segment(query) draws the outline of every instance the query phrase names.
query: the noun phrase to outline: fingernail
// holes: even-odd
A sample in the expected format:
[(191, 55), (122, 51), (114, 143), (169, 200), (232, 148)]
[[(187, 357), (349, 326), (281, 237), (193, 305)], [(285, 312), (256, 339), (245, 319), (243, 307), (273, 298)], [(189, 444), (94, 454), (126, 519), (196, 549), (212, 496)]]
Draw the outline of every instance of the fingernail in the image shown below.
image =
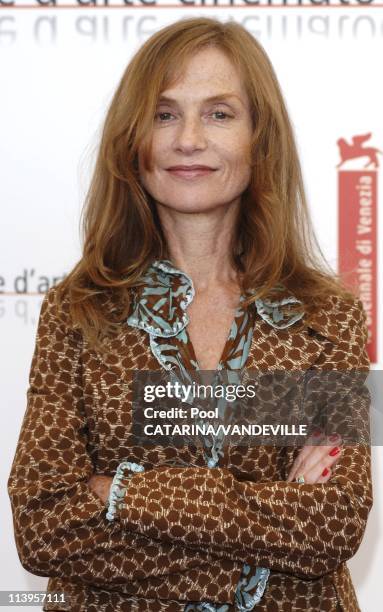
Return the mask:
[(330, 456), (335, 456), (340, 452), (340, 448), (338, 447), (334, 447), (329, 453)]
[(335, 442), (339, 437), (339, 435), (338, 434), (334, 434), (330, 436), (329, 435), (329, 439), (331, 442)]
[(323, 478), (324, 477), (328, 475), (330, 470), (327, 468), (325, 468), (322, 473)]

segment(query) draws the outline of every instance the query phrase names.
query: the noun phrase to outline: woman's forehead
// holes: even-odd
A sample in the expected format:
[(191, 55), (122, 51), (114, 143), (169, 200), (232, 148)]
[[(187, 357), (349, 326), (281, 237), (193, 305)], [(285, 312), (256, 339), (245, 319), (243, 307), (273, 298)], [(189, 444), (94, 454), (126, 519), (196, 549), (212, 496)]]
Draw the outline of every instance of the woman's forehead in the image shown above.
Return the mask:
[(241, 75), (241, 69), (234, 60), (229, 57), (227, 53), (220, 48), (215, 46), (198, 49), (193, 53), (182, 55), (178, 57), (170, 58), (166, 72), (163, 77), (163, 89), (168, 89), (173, 88), (188, 79), (197, 79), (209, 75), (209, 78), (216, 78), (230, 74), (231, 79), (236, 78), (240, 79)]
[(235, 98), (238, 101), (243, 102), (247, 92), (244, 81), (241, 74), (233, 64), (223, 64), (224, 59), (221, 63), (218, 70), (216, 63), (203, 62), (202, 65), (193, 58), (192, 63), (185, 64), (186, 68), (183, 70), (178, 67), (177, 71), (165, 78), (156, 100), (160, 103), (175, 103), (186, 94), (189, 98), (192, 95), (196, 100), (206, 102), (216, 102), (220, 100), (230, 100), (235, 103)]

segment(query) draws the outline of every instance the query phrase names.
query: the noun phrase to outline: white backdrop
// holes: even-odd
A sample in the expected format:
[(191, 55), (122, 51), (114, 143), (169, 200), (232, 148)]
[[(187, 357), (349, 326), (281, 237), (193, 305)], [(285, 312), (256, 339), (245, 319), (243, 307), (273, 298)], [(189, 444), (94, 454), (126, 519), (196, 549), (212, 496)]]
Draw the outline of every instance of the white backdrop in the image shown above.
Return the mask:
[[(371, 145), (383, 150), (381, 109), (383, 94), (377, 72), (383, 49), (382, 32), (382, 11), (377, 7), (312, 7), (179, 8), (167, 9), (159, 3), (151, 8), (65, 8), (61, 8), (11, 7), (0, 9), (0, 167), (1, 237), (0, 295), (2, 398), (4, 419), (1, 431), (1, 499), (2, 517), (1, 544), (2, 566), (0, 590), (45, 590), (47, 579), (30, 575), (20, 565), (14, 545), (12, 519), (6, 485), (25, 408), (28, 377), (43, 292), (72, 267), (80, 255), (79, 218), (105, 111), (125, 67), (137, 47), (162, 26), (185, 16), (212, 16), (222, 20), (238, 20), (263, 44), (271, 59), (283, 89), (296, 134), (310, 206), (320, 243), (331, 264), (337, 266), (337, 139), (372, 132)], [(378, 490), (381, 479), (382, 448), (373, 450), (375, 501), (361, 549), (349, 563), (362, 612), (380, 612), (381, 594), (378, 571), (383, 565), (381, 494)], [(380, 361), (372, 369), (382, 369), (382, 346), (379, 338)], [(383, 270), (381, 250), (378, 269)]]

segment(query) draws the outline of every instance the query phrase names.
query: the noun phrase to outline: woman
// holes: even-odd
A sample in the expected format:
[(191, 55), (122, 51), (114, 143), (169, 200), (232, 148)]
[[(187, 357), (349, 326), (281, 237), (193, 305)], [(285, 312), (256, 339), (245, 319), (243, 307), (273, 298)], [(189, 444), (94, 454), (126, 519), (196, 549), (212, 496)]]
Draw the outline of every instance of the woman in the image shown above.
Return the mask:
[[(180, 21), (159, 31), (140, 48), (125, 71), (107, 114), (93, 180), (87, 197), (83, 257), (64, 281), (47, 292), (42, 305), (28, 391), (28, 404), (8, 484), (14, 520), (16, 545), (22, 565), (33, 574), (50, 577), (48, 590), (66, 592), (71, 603), (47, 602), (43, 609), (86, 611), (298, 610), (357, 611), (359, 607), (345, 562), (358, 550), (372, 502), (369, 446), (342, 446), (340, 438), (318, 434), (316, 443), (297, 448), (277, 445), (241, 446), (206, 437), (203, 446), (137, 445), (132, 436), (133, 370), (169, 371), (182, 376), (191, 371), (295, 370), (305, 379), (295, 398), (299, 405), (307, 401), (321, 370), (361, 370), (365, 379), (370, 365), (365, 348), (367, 333), (362, 302), (346, 290), (316, 256), (293, 133), (274, 71), (262, 47), (238, 24), (200, 18)], [(333, 410), (365, 410), (369, 400), (349, 393)]]

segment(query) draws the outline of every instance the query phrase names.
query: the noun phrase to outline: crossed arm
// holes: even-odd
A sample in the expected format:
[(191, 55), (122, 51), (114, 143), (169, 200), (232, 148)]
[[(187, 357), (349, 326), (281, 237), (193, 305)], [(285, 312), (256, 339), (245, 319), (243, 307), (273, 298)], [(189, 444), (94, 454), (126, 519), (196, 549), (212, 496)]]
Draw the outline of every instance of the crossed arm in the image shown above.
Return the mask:
[(39, 321), (35, 351), (32, 360), (26, 410), (8, 483), (14, 523), (16, 545), (22, 565), (32, 573), (43, 576), (61, 576), (109, 589), (117, 588), (131, 592), (132, 582), (154, 578), (167, 582), (170, 576), (189, 571), (207, 572), (221, 560), (237, 577), (244, 562), (310, 578), (326, 573), (354, 554), (361, 540), (371, 502), (370, 460), (368, 447), (344, 449), (338, 462), (336, 474), (331, 480), (301, 485), (294, 482), (240, 482), (225, 468), (182, 468), (162, 466), (131, 476), (115, 522), (107, 522), (105, 501), (111, 477), (106, 475), (101, 496), (88, 449), (87, 426), (82, 395), (81, 366), (81, 342), (78, 334), (55, 316), (51, 289), (44, 298)]

